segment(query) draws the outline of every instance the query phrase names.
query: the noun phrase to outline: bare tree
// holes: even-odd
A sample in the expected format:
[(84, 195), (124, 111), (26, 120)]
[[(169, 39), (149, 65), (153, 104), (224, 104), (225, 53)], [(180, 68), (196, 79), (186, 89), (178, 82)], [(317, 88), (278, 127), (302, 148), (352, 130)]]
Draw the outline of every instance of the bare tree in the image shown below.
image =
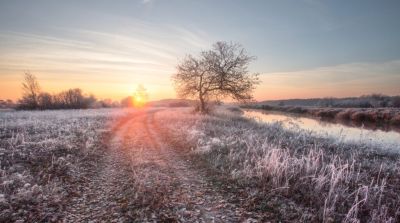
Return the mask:
[(217, 99), (217, 100), (229, 97), (239, 101), (248, 101), (252, 99), (252, 95), (255, 85), (259, 83), (258, 74), (250, 74), (248, 70), (248, 64), (256, 58), (248, 55), (243, 47), (239, 44), (223, 42), (216, 42), (211, 50), (201, 52), (198, 58), (191, 55), (186, 56), (183, 60), (177, 67), (177, 73), (172, 77), (178, 96), (182, 98), (195, 98), (199, 100), (199, 111), (204, 114), (208, 110), (207, 106), (210, 100)]
[(29, 72), (25, 72), (24, 75), (24, 82), (22, 83), (23, 95), (22, 99), (19, 101), (20, 107), (31, 109), (37, 109), (38, 107), (38, 99), (40, 92), (40, 87), (35, 75)]
[(52, 94), (41, 91), (39, 84), (35, 76), (28, 72), (24, 72), (24, 80), (22, 84), (23, 93), (23, 97), (18, 101), (18, 109), (58, 109), (84, 109), (92, 107), (96, 104), (97, 99), (92, 95), (85, 95), (81, 89), (77, 88), (73, 89), (69, 89), (60, 93), (56, 94)]
[(94, 104), (97, 100), (93, 95), (87, 96), (84, 95), (82, 90), (78, 88), (74, 88), (76, 89), (69, 89), (58, 94), (55, 98), (56, 104), (59, 104), (56, 106), (60, 108), (75, 109), (84, 109), (88, 108)]
[(48, 109), (49, 109), (53, 108), (54, 100), (52, 95), (46, 92), (43, 92), (38, 95), (38, 107), (43, 110)]

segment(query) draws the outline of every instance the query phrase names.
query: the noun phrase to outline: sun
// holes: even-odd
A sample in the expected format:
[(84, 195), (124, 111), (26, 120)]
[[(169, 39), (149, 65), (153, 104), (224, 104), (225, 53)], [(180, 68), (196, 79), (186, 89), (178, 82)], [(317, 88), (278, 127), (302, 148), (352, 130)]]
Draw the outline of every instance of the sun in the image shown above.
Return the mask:
[(142, 108), (146, 106), (148, 102), (148, 94), (146, 88), (141, 84), (139, 84), (136, 89), (130, 97), (130, 106), (136, 108)]
[(136, 102), (143, 102), (143, 98), (141, 96), (137, 96), (137, 94), (134, 98)]
[(133, 98), (133, 103), (134, 107), (139, 108), (141, 108), (145, 106), (147, 101), (146, 100), (145, 98), (140, 95), (135, 95)]

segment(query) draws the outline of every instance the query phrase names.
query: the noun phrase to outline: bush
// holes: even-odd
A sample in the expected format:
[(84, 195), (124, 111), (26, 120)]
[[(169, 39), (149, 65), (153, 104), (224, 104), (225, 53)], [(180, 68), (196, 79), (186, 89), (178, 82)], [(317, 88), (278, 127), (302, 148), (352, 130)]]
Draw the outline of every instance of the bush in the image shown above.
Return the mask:
[(316, 116), (323, 118), (330, 119), (334, 119), (339, 112), (341, 110), (327, 109), (322, 109), (324, 110), (319, 110), (316, 112)]
[(393, 98), (391, 103), (393, 107), (400, 108), (400, 96), (397, 96)]
[(400, 114), (397, 114), (397, 115), (393, 117), (390, 121), (391, 123), (396, 125), (400, 125)]

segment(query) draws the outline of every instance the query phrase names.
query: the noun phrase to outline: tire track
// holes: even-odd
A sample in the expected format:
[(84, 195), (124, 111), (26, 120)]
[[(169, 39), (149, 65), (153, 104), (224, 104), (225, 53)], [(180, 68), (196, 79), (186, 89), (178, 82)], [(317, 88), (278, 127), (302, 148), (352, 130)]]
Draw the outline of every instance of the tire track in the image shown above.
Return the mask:
[(192, 164), (182, 158), (171, 145), (164, 141), (165, 137), (159, 129), (160, 121), (155, 119), (155, 114), (163, 110), (143, 110), (130, 117), (124, 117), (116, 122), (116, 127), (113, 128), (114, 134), (109, 143), (109, 147), (102, 161), (96, 169), (92, 171), (92, 177), (82, 192), (82, 196), (74, 198), (67, 210), (64, 222), (242, 222), (246, 221), (241, 215), (243, 209), (227, 201), (223, 194), (219, 193), (201, 172), (193, 169)]
[(126, 156), (121, 149), (124, 145), (126, 134), (130, 124), (134, 122), (144, 114), (137, 113), (133, 116), (127, 117), (123, 117), (123, 122), (119, 121), (112, 130), (114, 132), (112, 137), (109, 141), (109, 145), (103, 158), (94, 170), (89, 170), (92, 177), (82, 190), (81, 192), (81, 196), (73, 198), (70, 205), (67, 207), (66, 216), (63, 222), (125, 222), (129, 220), (123, 215), (118, 201), (123, 200), (123, 195), (127, 192), (122, 190), (130, 187), (130, 183), (125, 176), (129, 174), (130, 167), (126, 158)]

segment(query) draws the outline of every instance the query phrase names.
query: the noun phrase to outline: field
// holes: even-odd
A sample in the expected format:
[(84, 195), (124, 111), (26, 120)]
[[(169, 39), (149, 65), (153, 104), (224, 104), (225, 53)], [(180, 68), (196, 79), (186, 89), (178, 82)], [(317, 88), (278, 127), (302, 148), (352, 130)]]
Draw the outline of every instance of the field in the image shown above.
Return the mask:
[(57, 111), (35, 112), (0, 112), (0, 139), (1, 175), (1, 190), (0, 201), (1, 209), (0, 222), (10, 222), (20, 220), (27, 220), (31, 222), (55, 221), (61, 218), (62, 214), (70, 199), (84, 183), (88, 176), (87, 170), (95, 168), (105, 150), (104, 141), (109, 130), (104, 123), (111, 120), (114, 116), (107, 110), (88, 110), (84, 111)]
[(159, 108), (138, 109), (113, 109), (29, 112), (0, 112), (0, 159), (1, 165), (0, 222), (59, 222), (86, 222), (90, 220), (112, 222), (148, 222), (152, 221), (169, 222), (280, 222), (398, 222), (400, 218), (400, 155), (396, 152), (383, 151), (368, 144), (348, 144), (328, 138), (316, 138), (308, 132), (297, 129), (284, 129), (280, 123), (264, 124), (241, 117), (239, 108), (220, 107), (212, 114), (203, 116), (193, 113), (191, 108)]

